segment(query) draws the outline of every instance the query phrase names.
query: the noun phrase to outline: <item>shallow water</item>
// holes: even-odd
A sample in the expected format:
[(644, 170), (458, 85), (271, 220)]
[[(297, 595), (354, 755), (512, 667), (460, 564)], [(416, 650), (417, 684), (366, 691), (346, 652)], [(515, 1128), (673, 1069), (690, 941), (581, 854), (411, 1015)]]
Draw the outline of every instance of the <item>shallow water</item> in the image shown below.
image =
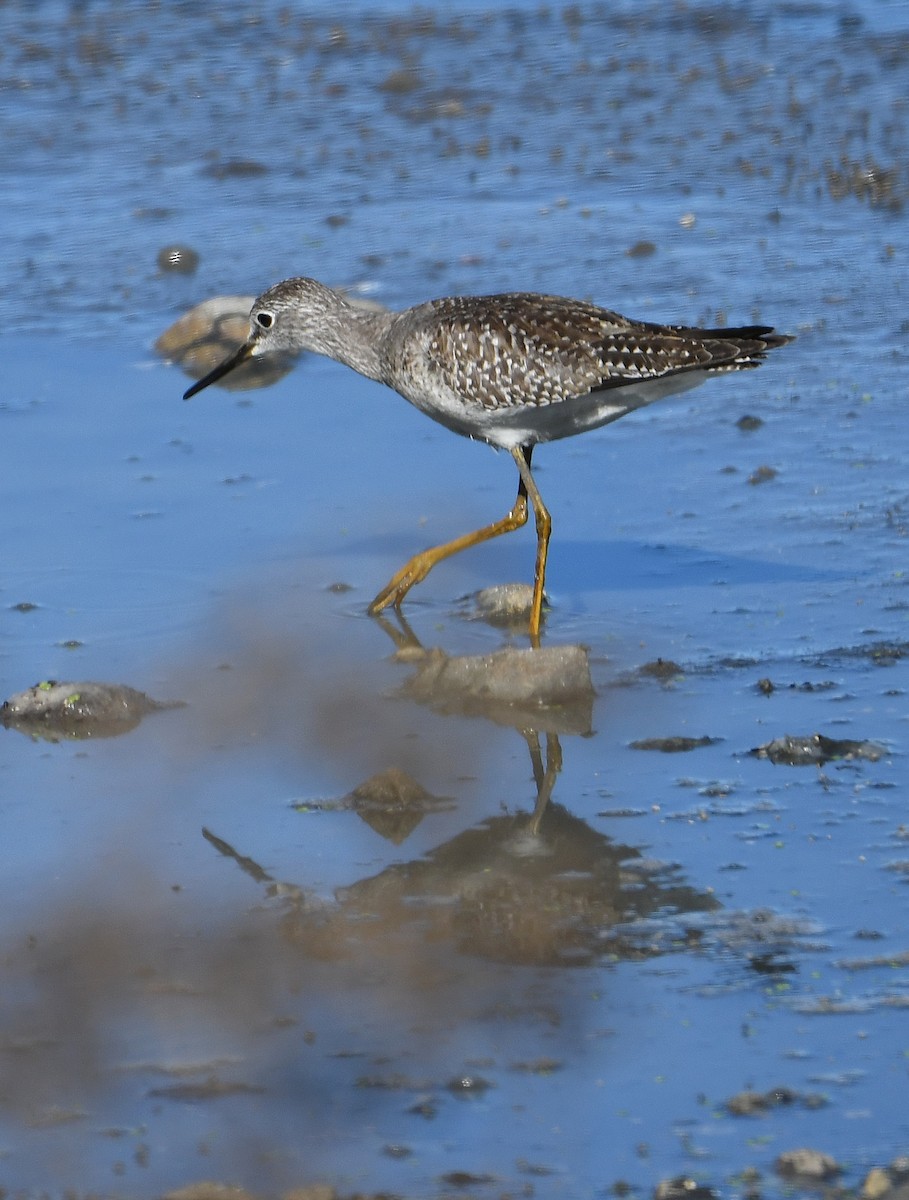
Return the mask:
[[(10, 1190), (150, 1196), (207, 1177), (268, 1194), (318, 1180), (347, 1192), (591, 1195), (623, 1179), (640, 1193), (681, 1172), (736, 1194), (748, 1165), (774, 1195), (776, 1155), (803, 1144), (835, 1154), (850, 1185), (907, 1149), (906, 551), (905, 92), (909, 20), (906, 5), (576, 9), (500, 12), (465, 3), (440, 14), (370, 6), (339, 19), (316, 8), (148, 11), (139, 5), (4, 7), (2, 132), (7, 244), (0, 271), (8, 305), (2, 426), (0, 648), (5, 695), (45, 678), (119, 681), (187, 707), (155, 713), (119, 739), (47, 742), (0, 730), (4, 866), (0, 1182)], [(538, 792), (522, 730), (417, 704), (402, 691), (411, 672), (365, 604), (409, 553), (504, 514), (515, 493), (511, 461), (449, 434), (376, 385), (312, 357), (268, 391), (180, 399), (186, 378), (151, 353), (154, 337), (193, 302), (223, 292), (253, 292), (289, 273), (309, 273), (396, 306), (446, 292), (530, 288), (584, 296), (651, 320), (766, 321), (799, 336), (758, 371), (724, 380), (538, 455), (538, 482), (554, 517), (545, 642), (586, 645), (596, 692), (591, 733), (563, 732), (552, 803), (535, 838), (526, 827)], [(489, 653), (510, 637), (470, 617), (470, 592), (532, 572), (533, 535), (528, 530), (440, 565), (405, 606), (416, 637), (451, 654)], [(443, 801), (411, 823), (370, 821), (332, 802), (393, 766)], [(881, 745), (881, 759), (777, 767), (749, 751), (782, 735), (817, 733)], [(826, 1098), (743, 1119), (723, 1108), (734, 1092), (780, 1086)], [(192, 278), (157, 271), (157, 250), (171, 241), (192, 245), (202, 262)], [(684, 754), (635, 749), (631, 743), (675, 736), (716, 739)], [(659, 657), (682, 668), (665, 684), (639, 672)]]

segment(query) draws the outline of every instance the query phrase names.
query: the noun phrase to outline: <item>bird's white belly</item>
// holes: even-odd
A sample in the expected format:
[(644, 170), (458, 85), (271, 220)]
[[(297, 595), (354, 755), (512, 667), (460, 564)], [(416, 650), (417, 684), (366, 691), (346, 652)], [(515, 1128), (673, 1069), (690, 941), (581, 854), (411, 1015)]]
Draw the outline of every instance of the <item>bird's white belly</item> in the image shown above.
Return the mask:
[(569, 437), (604, 425), (666, 396), (691, 389), (705, 380), (705, 372), (687, 372), (596, 391), (586, 395), (548, 404), (518, 403), (490, 408), (468, 401), (446, 389), (436, 389), (430, 399), (422, 388), (416, 395), (401, 391), (411, 403), (443, 425), (457, 433), (506, 449)]

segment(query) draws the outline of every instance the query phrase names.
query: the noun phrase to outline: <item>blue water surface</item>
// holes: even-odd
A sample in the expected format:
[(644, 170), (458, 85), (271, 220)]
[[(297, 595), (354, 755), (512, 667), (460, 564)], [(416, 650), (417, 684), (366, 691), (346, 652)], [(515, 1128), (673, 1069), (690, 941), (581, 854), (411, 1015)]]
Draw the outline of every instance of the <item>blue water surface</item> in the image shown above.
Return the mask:
[[(907, 592), (906, 276), (908, 7), (907, 3), (490, 5), (467, 0), (447, 6), (12, 4), (0, 7), (4, 361), (0, 408), (0, 668), (5, 696), (47, 678), (120, 682), (186, 706), (155, 713), (120, 738), (48, 741), (1, 729), (2, 919), (0, 1183), (12, 1193), (154, 1196), (205, 1178), (270, 1195), (318, 1181), (350, 1193), (595, 1196), (622, 1180), (638, 1195), (679, 1174), (740, 1195), (754, 1167), (765, 1195), (783, 1194), (776, 1156), (804, 1144), (835, 1156), (850, 1187), (907, 1150), (906, 634)], [(390, 391), (312, 356), (270, 390), (181, 397), (188, 379), (152, 349), (158, 334), (195, 303), (218, 294), (252, 294), (301, 272), (396, 308), (436, 295), (520, 288), (582, 296), (643, 319), (710, 324), (765, 322), (798, 336), (757, 371), (721, 380), (592, 434), (539, 450), (533, 465), (554, 521), (545, 643), (585, 645), (596, 692), (589, 729), (563, 732), (551, 817), (536, 840), (526, 832), (536, 793), (526, 725), (438, 711), (401, 693), (411, 668), (365, 605), (409, 554), (505, 514), (517, 486), (511, 461), (434, 425)], [(405, 612), (421, 642), (455, 656), (526, 642), (468, 617), (479, 586), (531, 577), (534, 535), (528, 529), (444, 563), (410, 597)], [(442, 801), (405, 833), (330, 804), (392, 766)], [(777, 737), (817, 733), (879, 746), (880, 757), (778, 767), (750, 752)], [(732, 1094), (785, 1087), (796, 1101), (744, 1119), (727, 1111)], [(192, 276), (160, 269), (158, 251), (177, 242), (200, 255)], [(677, 736), (712, 739), (685, 754), (640, 750), (635, 742)], [(680, 668), (667, 683), (638, 672), (660, 657)]]

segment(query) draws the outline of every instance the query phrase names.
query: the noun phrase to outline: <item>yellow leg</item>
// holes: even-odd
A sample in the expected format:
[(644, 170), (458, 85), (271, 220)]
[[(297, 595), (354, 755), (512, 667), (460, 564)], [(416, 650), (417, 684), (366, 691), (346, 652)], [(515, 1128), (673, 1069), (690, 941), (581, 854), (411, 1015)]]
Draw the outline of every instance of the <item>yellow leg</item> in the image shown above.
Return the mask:
[(390, 605), (399, 606), (410, 589), (425, 578), (429, 572), (438, 562), (473, 546), (521, 527), (526, 523), (528, 514), (526, 489), (523, 475), (515, 504), (505, 517), (482, 528), (436, 547), (421, 552), (409, 560), (392, 578), (369, 605), (368, 613), (375, 615)]
[(537, 550), (529, 629), (531, 645), (536, 648), (540, 645), (540, 630), (546, 567), (551, 529), (551, 520), (532, 475), (530, 465), (532, 446), (514, 447), (511, 452), (519, 471), (520, 481), (515, 504), (505, 517), (484, 527), (441, 545), (421, 552), (409, 560), (392, 578), (367, 608), (370, 615), (375, 615), (390, 605), (399, 607), (409, 590), (423, 579), (438, 562), (471, 547), (521, 527), (526, 523), (528, 496), (533, 509), (537, 535)]
[(540, 645), (540, 629), (548, 548), (551, 531), (551, 517), (543, 502), (530, 470), (531, 446), (526, 451), (519, 447), (514, 447), (512, 453), (520, 473), (523, 489), (529, 497), (534, 512), (537, 535), (537, 550), (535, 567), (534, 586), (529, 626), (530, 644), (535, 648)]

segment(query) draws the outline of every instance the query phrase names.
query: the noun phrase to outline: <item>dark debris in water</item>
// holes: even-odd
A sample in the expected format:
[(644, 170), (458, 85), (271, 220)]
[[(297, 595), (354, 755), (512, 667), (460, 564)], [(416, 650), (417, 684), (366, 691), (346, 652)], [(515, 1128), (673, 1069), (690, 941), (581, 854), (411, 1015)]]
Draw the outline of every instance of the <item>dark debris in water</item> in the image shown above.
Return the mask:
[(768, 465), (762, 465), (754, 470), (748, 478), (747, 482), (752, 485), (758, 485), (773, 480), (778, 474), (778, 470)]
[(725, 1107), (732, 1116), (760, 1116), (778, 1108), (794, 1106), (800, 1106), (811, 1110), (824, 1106), (827, 1102), (825, 1097), (816, 1093), (802, 1094), (785, 1086), (780, 1086), (761, 1092), (746, 1089), (733, 1096), (726, 1102)]
[(450, 1080), (446, 1086), (448, 1091), (459, 1098), (479, 1098), (496, 1085), (479, 1075), (467, 1074), (457, 1076)]
[(510, 1064), (510, 1069), (515, 1072), (547, 1077), (562, 1069), (565, 1064), (561, 1061), (553, 1058), (544, 1057), (539, 1059), (527, 1062), (521, 1061)]
[(203, 1081), (195, 1083), (182, 1083), (150, 1089), (149, 1096), (193, 1103), (246, 1094), (264, 1094), (264, 1088), (240, 1082), (225, 1081), (213, 1076)]
[(671, 660), (665, 660), (661, 658), (646, 663), (638, 668), (638, 675), (645, 678), (654, 678), (663, 682), (674, 679), (684, 674), (684, 669), (677, 663)]
[(841, 200), (851, 196), (874, 207), (881, 207), (896, 213), (903, 208), (907, 197), (907, 187), (903, 167), (897, 164), (884, 165), (868, 157), (863, 163), (843, 155), (836, 165), (828, 165), (826, 172), (827, 189), (832, 199)]
[(838, 647), (815, 659), (816, 665), (825, 665), (831, 661), (841, 660), (852, 661), (859, 659), (866, 659), (876, 665), (885, 666), (892, 666), (909, 655), (909, 642), (901, 641), (890, 641), (886, 642), (877, 642), (856, 646)]
[(156, 260), (159, 271), (180, 274), (193, 274), (197, 269), (199, 262), (199, 254), (189, 246), (172, 244), (164, 247), (159, 251)]
[(828, 691), (838, 687), (837, 682), (830, 680), (824, 680), (817, 682), (807, 681), (800, 683), (791, 683), (783, 685), (777, 685), (768, 677), (763, 677), (756, 682), (756, 688), (761, 694), (769, 696), (776, 691), (784, 689), (790, 691), (809, 693)]
[(461, 1170), (453, 1170), (442, 1175), (439, 1180), (447, 1186), (462, 1189), (475, 1186), (489, 1185), (496, 1182), (495, 1177), (489, 1174), (477, 1173)]
[(785, 735), (755, 748), (749, 752), (756, 757), (767, 759), (777, 765), (801, 766), (822, 765), (830, 761), (862, 759), (873, 762), (880, 760), (887, 753), (884, 747), (869, 741), (830, 738), (820, 733), (808, 735)]
[[(867, 1174), (859, 1187), (832, 1186), (832, 1182), (843, 1173), (844, 1167), (832, 1155), (812, 1147), (801, 1146), (780, 1152), (773, 1165), (777, 1175), (791, 1186), (809, 1189), (812, 1196), (836, 1195), (840, 1200), (852, 1200), (858, 1196), (863, 1200), (905, 1200), (909, 1191), (909, 1156), (896, 1157), (887, 1167), (873, 1167)], [(720, 1194), (711, 1186), (691, 1176), (677, 1176), (660, 1182), (654, 1190), (655, 1200), (711, 1200)], [(762, 1194), (756, 1190), (761, 1178), (754, 1171), (752, 1181), (755, 1186), (754, 1195)]]
[(709, 736), (694, 737), (675, 735), (664, 737), (656, 737), (637, 740), (629, 743), (631, 749), (646, 751), (658, 751), (664, 753), (674, 753), (689, 752), (696, 749), (719, 743), (723, 739)]
[(256, 160), (246, 159), (227, 159), (214, 162), (202, 168), (202, 174), (216, 180), (241, 179), (255, 178), (268, 173), (269, 168), (263, 163)]
[(736, 424), (739, 429), (744, 432), (753, 432), (762, 427), (764, 423), (762, 418), (749, 414), (745, 414), (737, 420)]
[(369, 1090), (426, 1092), (430, 1086), (425, 1079), (414, 1079), (401, 1073), (391, 1073), (384, 1075), (365, 1075), (357, 1078), (355, 1086), (360, 1089)]
[(719, 953), (732, 954), (745, 961), (760, 974), (768, 974), (768, 964), (776, 964), (770, 974), (791, 973), (792, 964), (803, 959), (808, 953), (818, 953), (826, 949), (826, 944), (816, 940), (816, 930), (808, 922), (787, 916), (766, 908), (758, 908), (751, 910), (714, 911), (696, 919), (690, 915), (686, 918), (689, 924), (697, 927), (703, 947), (715, 947)]
[(689, 1176), (678, 1176), (670, 1179), (661, 1181), (654, 1190), (655, 1200), (718, 1200), (719, 1193), (708, 1185), (701, 1183)]

